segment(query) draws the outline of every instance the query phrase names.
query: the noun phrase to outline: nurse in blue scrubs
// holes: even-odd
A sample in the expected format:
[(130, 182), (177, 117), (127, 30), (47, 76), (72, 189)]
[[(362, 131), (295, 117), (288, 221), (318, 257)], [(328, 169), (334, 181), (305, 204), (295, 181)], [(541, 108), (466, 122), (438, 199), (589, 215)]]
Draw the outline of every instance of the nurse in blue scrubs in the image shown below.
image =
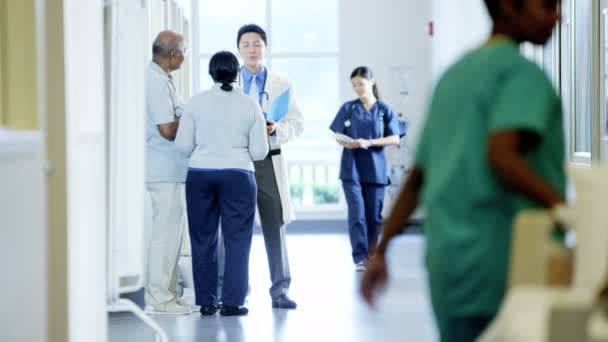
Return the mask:
[(378, 88), (374, 79), (370, 68), (362, 66), (355, 68), (351, 74), (352, 87), (359, 98), (343, 104), (330, 126), (331, 131), (349, 136), (353, 140), (337, 139), (338, 143), (344, 147), (341, 160), (340, 175), (348, 207), (348, 221), (353, 260), (357, 271), (364, 271), (368, 260), (375, 248), (382, 219), (381, 212), (383, 204), (385, 188), (389, 183), (387, 172), (387, 166), (385, 146), (398, 145), (400, 137), (404, 134), (393, 110), (379, 98)]

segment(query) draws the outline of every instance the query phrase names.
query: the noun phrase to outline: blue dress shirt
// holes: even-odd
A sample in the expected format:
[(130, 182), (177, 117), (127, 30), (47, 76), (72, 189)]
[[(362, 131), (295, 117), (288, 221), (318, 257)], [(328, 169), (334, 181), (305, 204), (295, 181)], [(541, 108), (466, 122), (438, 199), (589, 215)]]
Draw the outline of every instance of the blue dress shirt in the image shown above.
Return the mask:
[(259, 102), (261, 106), (262, 104), (263, 98), (265, 90), (264, 88), (265, 82), (267, 75), (266, 67), (262, 67), (258, 73), (254, 73), (248, 70), (247, 68), (243, 67), (242, 69), (244, 85), (243, 83), (243, 89), (244, 93), (248, 95), (251, 85), (252, 78), (255, 74), (256, 77), (256, 81), (258, 88), (260, 91), (259, 98)]

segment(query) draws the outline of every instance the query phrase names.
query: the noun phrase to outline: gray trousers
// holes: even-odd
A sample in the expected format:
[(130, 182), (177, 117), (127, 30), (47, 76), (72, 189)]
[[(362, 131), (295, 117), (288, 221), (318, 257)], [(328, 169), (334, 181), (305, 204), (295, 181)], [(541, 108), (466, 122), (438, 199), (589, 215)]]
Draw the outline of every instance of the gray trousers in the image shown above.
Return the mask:
[[(282, 217), (282, 207), (271, 156), (267, 156), (264, 160), (254, 162), (256, 183), (258, 188), (257, 203), (262, 229), (267, 256), (270, 276), (272, 284), (269, 291), (271, 298), (275, 299), (283, 294), (287, 295), (291, 281), (286, 243), (286, 229)], [(220, 281), (219, 285), (220, 289), (223, 281), (224, 265), (224, 250), (222, 237), (220, 232), (219, 249), (219, 271)]]
[(270, 291), (270, 296), (274, 299), (284, 294), (287, 295), (291, 281), (288, 258), (286, 240), (286, 228), (283, 221), (282, 211), (282, 207), (271, 156), (269, 155), (264, 160), (254, 162), (255, 170), (255, 176), (258, 188), (257, 202), (268, 261), (270, 276), (272, 284)]

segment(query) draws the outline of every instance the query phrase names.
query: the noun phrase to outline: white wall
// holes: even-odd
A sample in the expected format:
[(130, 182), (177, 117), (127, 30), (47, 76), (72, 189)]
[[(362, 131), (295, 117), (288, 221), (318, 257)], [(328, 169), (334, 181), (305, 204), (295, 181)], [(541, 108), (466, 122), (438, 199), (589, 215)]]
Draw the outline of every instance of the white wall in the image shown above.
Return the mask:
[(0, 128), (0, 268), (5, 276), (0, 284), (0, 292), (6, 294), (0, 309), (0, 341), (25, 342), (47, 342), (47, 291), (45, 285), (47, 281), (47, 234), (44, 221), (45, 202), (42, 148), (40, 132), (14, 132), (4, 131)]
[(471, 49), (482, 44), (484, 40), (488, 38), (491, 30), (491, 23), (484, 4), (484, 0), (432, 0), (432, 16), (434, 23), (434, 34), (432, 46), (432, 60), (433, 80), (437, 79), (446, 68), (453, 63), (466, 52)]
[[(346, 101), (357, 97), (352, 89), (349, 77), (354, 68), (361, 65), (371, 66), (378, 84), (381, 95), (397, 112), (403, 111), (415, 127), (425, 109), (431, 81), (431, 38), (426, 31), (431, 15), (431, 2), (416, 0), (377, 0), (373, 2), (362, 0), (341, 0), (340, 5), (340, 101)], [(388, 69), (400, 66), (411, 67), (408, 73), (409, 83), (409, 96), (405, 99), (399, 96), (399, 85), (394, 74)]]
[[(36, 0), (39, 108), (43, 143), (36, 149), (47, 152), (44, 156), (22, 153), (10, 163), (0, 165), (3, 181), (0, 185), (0, 216), (6, 226), (1, 226), (0, 260), (10, 264), (0, 267), (7, 276), (0, 291), (6, 295), (0, 317), (0, 341), (80, 341), (105, 342), (107, 338), (105, 263), (106, 236), (105, 213), (106, 208), (105, 185), (103, 45), (103, 1), (55, 0)], [(47, 159), (52, 171), (44, 177), (42, 159)], [(15, 152), (15, 148), (9, 146), (9, 151)]]
[(68, 200), (68, 330), (70, 342), (84, 341), (101, 342), (107, 340), (106, 280), (106, 172), (104, 79), (103, 18), (103, 1), (64, 0), (65, 45), (66, 107), (67, 192)]

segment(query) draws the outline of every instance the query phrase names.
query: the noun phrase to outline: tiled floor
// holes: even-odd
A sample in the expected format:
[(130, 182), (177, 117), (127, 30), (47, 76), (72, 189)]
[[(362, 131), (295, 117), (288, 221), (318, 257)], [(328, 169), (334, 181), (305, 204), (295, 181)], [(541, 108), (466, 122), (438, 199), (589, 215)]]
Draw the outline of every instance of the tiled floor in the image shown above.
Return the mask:
[[(225, 318), (218, 316), (202, 318), (198, 313), (185, 316), (153, 316), (167, 332), (170, 341), (231, 342), (253, 342), (342, 341), (346, 342), (381, 341), (414, 341), (419, 342), (434, 341), (436, 334), (426, 293), (426, 286), (422, 262), (423, 239), (417, 235), (404, 236), (395, 241), (389, 255), (389, 264), (394, 273), (376, 309), (372, 310), (363, 303), (357, 292), (360, 275), (355, 272), (350, 257), (350, 248), (347, 235), (337, 234), (296, 234), (288, 236), (288, 244), (293, 281), (290, 296), (299, 303), (298, 309), (291, 311), (272, 309), (268, 294), (269, 280), (263, 241), (261, 235), (254, 235), (250, 266), (252, 292), (246, 305), (250, 310), (249, 316), (238, 318)], [(130, 314), (113, 314), (110, 319), (110, 342), (154, 341), (150, 330)], [(191, 300), (192, 292), (188, 291), (185, 299)]]

